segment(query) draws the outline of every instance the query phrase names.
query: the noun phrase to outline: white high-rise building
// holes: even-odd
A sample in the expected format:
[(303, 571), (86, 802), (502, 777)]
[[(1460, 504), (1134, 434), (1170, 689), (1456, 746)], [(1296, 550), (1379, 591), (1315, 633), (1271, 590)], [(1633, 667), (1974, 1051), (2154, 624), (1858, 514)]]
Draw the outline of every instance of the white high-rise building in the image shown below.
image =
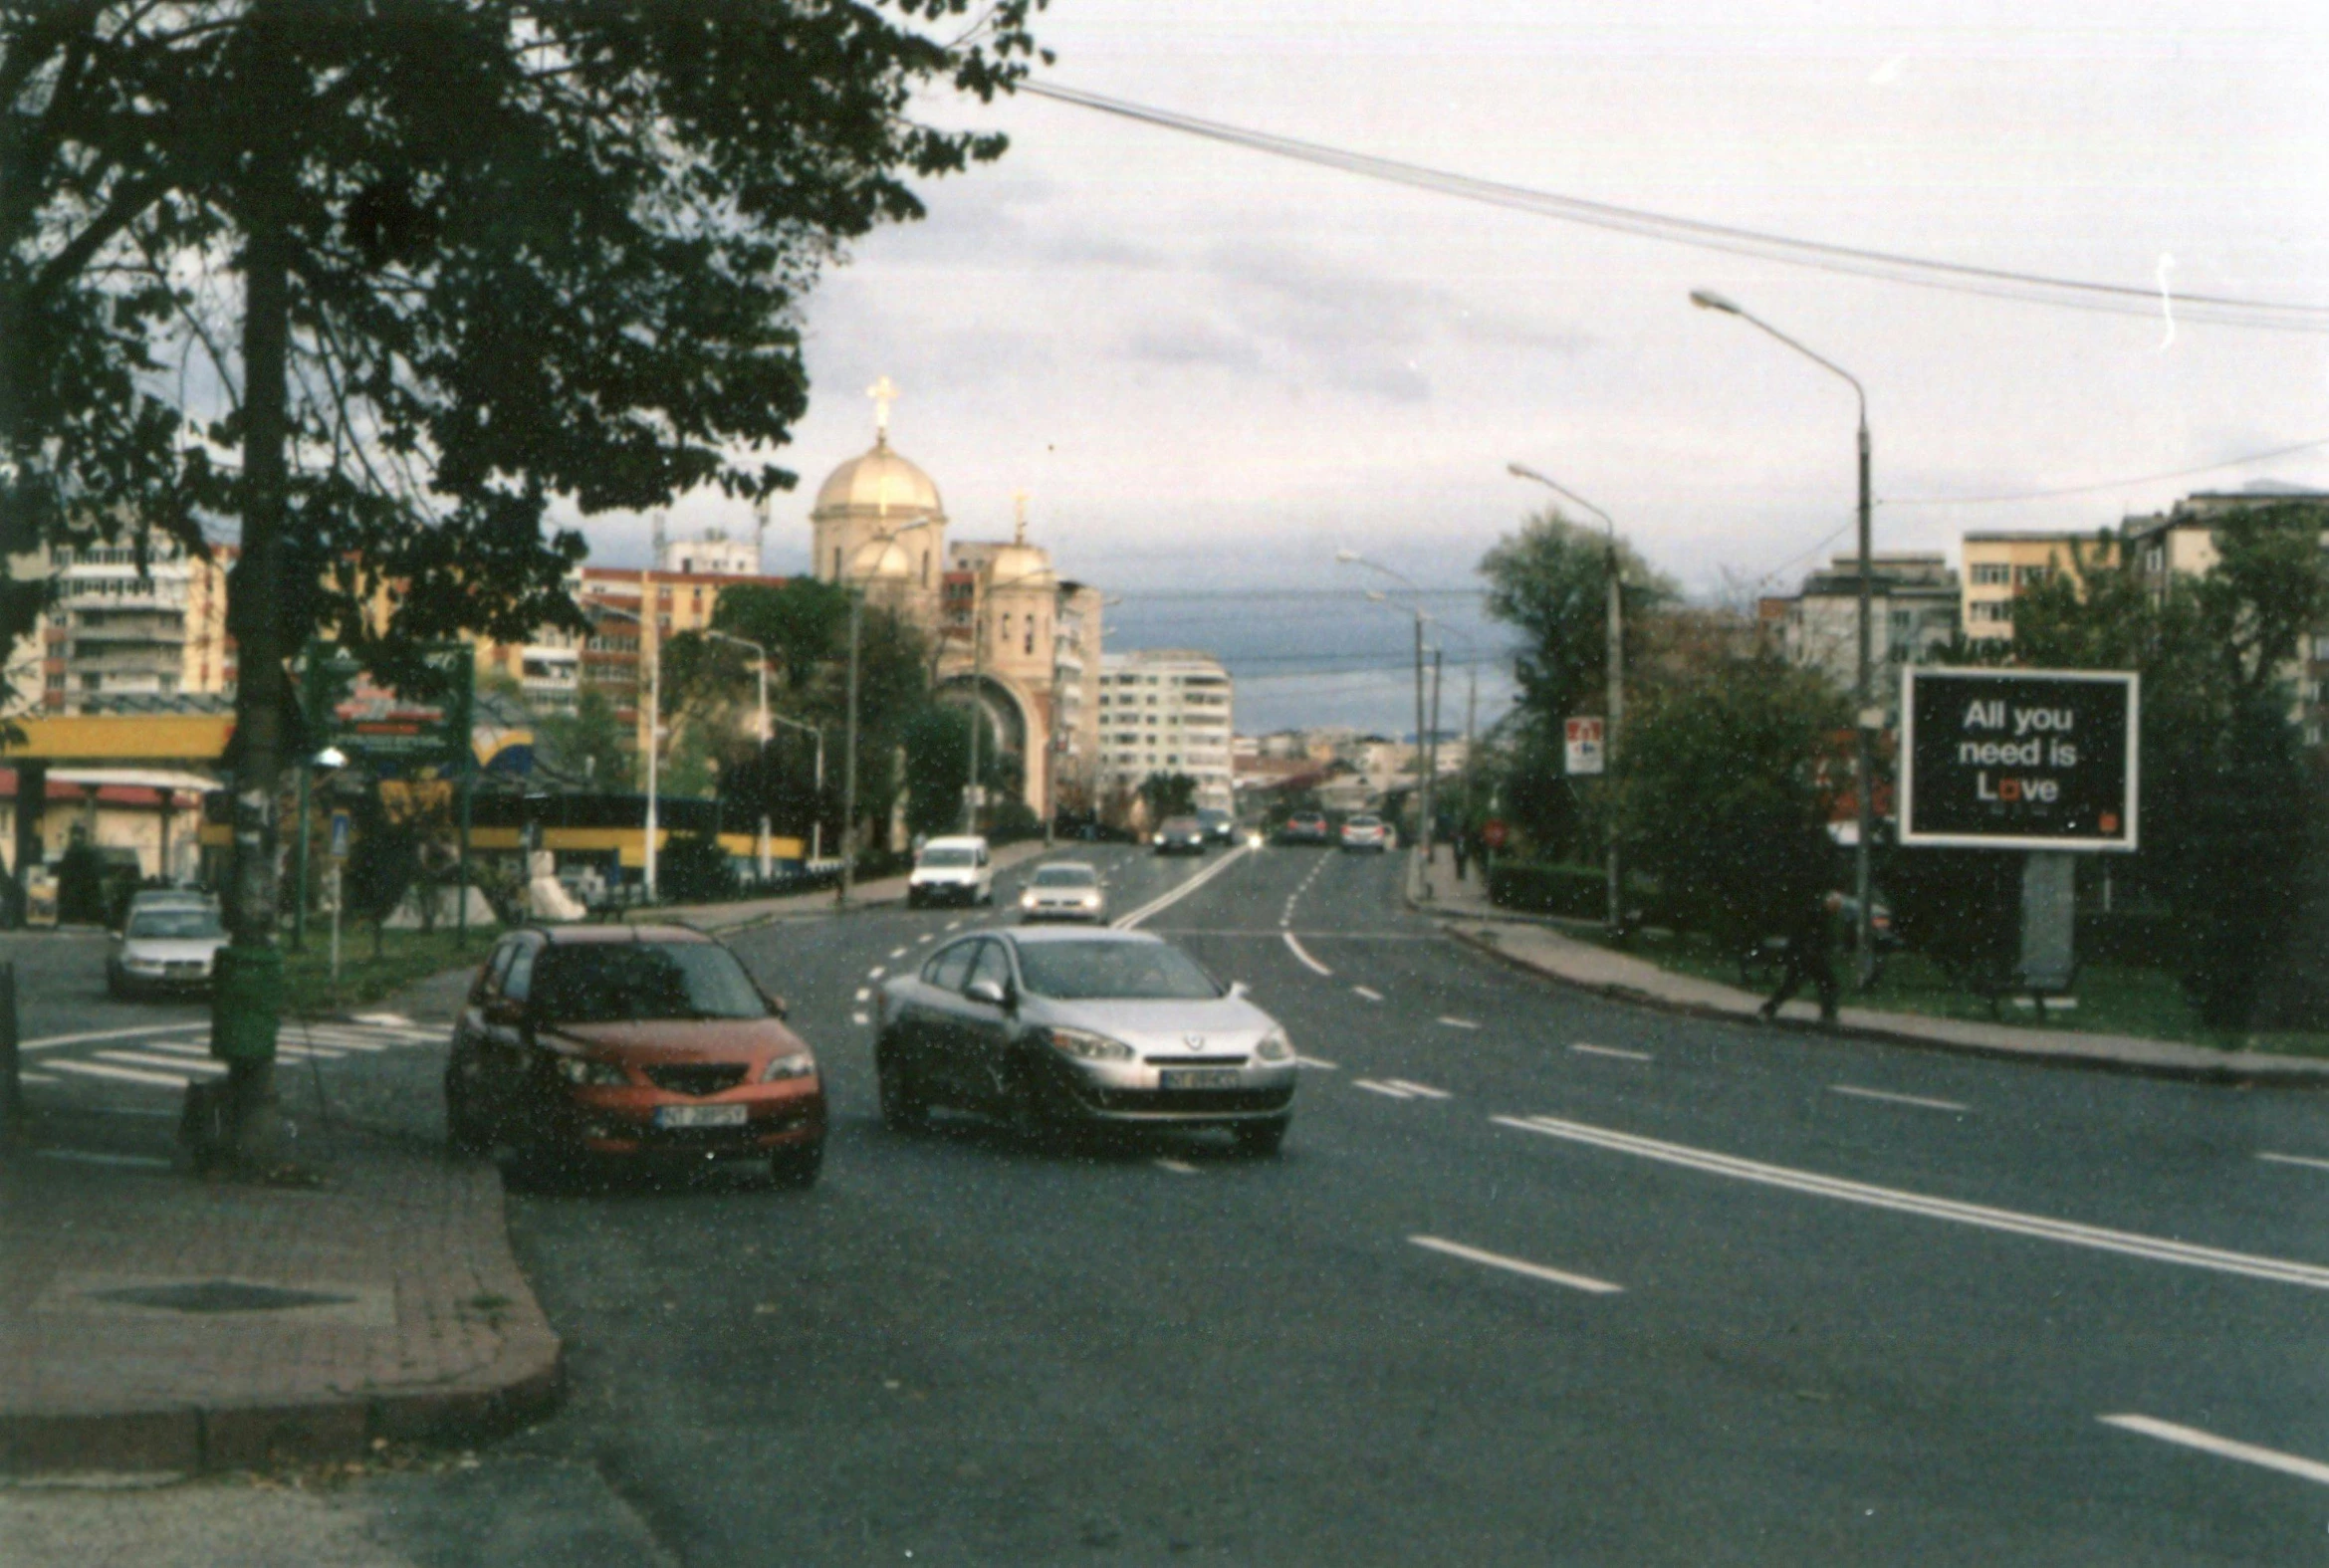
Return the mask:
[(1099, 751), (1104, 775), (1111, 783), (1136, 789), (1149, 775), (1185, 774), (1197, 780), (1199, 804), (1224, 809), (1232, 808), (1233, 680), (1222, 664), (1210, 655), (1196, 650), (1162, 649), (1109, 654), (1102, 658), (1099, 704)]

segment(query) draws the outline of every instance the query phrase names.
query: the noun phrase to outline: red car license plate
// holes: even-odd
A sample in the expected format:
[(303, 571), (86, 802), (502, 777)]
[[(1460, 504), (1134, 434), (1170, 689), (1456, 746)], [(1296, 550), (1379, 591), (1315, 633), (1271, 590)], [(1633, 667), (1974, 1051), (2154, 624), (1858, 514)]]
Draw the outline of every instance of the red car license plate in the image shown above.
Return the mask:
[(716, 1105), (670, 1105), (657, 1107), (654, 1114), (655, 1125), (662, 1128), (742, 1127), (746, 1122), (748, 1108), (741, 1104)]

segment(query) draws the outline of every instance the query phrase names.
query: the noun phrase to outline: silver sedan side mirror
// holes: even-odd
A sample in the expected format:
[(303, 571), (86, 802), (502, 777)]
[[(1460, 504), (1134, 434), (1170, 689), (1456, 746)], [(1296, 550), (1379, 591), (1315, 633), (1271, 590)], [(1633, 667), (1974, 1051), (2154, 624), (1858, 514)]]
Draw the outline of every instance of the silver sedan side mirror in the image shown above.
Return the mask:
[(1003, 986), (996, 981), (983, 979), (971, 983), (966, 989), (964, 994), (968, 999), (997, 1007), (1006, 1006), (1007, 998)]

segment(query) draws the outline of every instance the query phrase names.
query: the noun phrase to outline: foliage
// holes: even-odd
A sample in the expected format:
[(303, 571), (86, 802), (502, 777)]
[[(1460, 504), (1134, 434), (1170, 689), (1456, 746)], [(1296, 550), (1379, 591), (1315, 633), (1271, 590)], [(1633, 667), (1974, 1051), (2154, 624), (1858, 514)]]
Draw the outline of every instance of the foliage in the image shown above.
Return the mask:
[(77, 839), (61, 855), (57, 864), (57, 909), (60, 922), (68, 924), (105, 924), (107, 915), (104, 860), (96, 847), (85, 839)]
[(1605, 867), (1583, 865), (1531, 863), (1499, 860), (1490, 870), (1488, 881), (1490, 901), (1498, 906), (1525, 912), (1585, 919), (1604, 918), (1607, 908), (1607, 884)]
[(719, 739), (708, 725), (698, 724), (681, 729), (661, 761), (658, 782), (659, 793), (669, 797), (703, 798), (715, 794), (719, 776)]
[(1149, 810), (1151, 823), (1158, 822), (1168, 817), (1189, 814), (1195, 810), (1197, 781), (1191, 776), (1181, 773), (1165, 774), (1160, 772), (1151, 774), (1140, 783), (1139, 791)]
[(713, 617), (714, 627), (767, 648), (773, 657), (775, 684), (784, 693), (805, 693), (828, 665), (846, 657), (849, 592), (840, 585), (798, 576), (779, 585), (741, 583), (723, 589)]
[(1619, 790), (1629, 852), (1635, 864), (1661, 881), (1673, 917), (1730, 942), (1745, 942), (1779, 927), (1788, 911), (1831, 883), (1834, 855), (1827, 833), (1823, 766), (1834, 733), (1848, 722), (1843, 701), (1818, 675), (1761, 652), (1721, 658), (1653, 689), (1633, 707), (1628, 743), (1619, 756)]
[(536, 776), (558, 787), (573, 790), (620, 792), (635, 787), (631, 729), (622, 723), (605, 691), (586, 685), (582, 689), (573, 712), (544, 714), (534, 722)]
[(1994, 992), (2009, 978), (2019, 955), (2021, 856), (1981, 850), (1916, 848), (1897, 850), (1885, 857), (1881, 879), (1882, 895), (1892, 912), (1894, 933), (1905, 946), (1931, 957), (1958, 985)]
[(357, 919), (370, 921), (374, 928), (374, 954), (379, 954), (385, 923), (421, 875), (421, 829), (412, 819), (391, 818), (372, 791), (367, 790), (355, 801), (353, 845), (343, 873), (343, 900), (348, 913)]
[(2143, 844), (2130, 885), (2174, 909), (2186, 934), (2179, 969), (2201, 1014), (2212, 1027), (2240, 1027), (2250, 1020), (2261, 985), (2300, 914), (2311, 822), (2325, 804), (2303, 766), (2284, 676), (2311, 630), (2329, 621), (2329, 564), (2318, 543), (2327, 518), (2314, 503), (2266, 503), (2230, 512), (2215, 523), (2216, 562), (2205, 575), (2154, 580), (2107, 536), (2083, 552), (2081, 568), (2037, 587), (2017, 601), (2011, 658), (2032, 667), (2133, 669), (2142, 676), (2141, 755)]
[(734, 862), (712, 834), (672, 834), (658, 857), (658, 891), (663, 900), (675, 902), (700, 902), (732, 897), (737, 886)]
[(989, 800), (1008, 785), (994, 726), (985, 710), (951, 703), (935, 703), (907, 723), (904, 733), (907, 829), (914, 834), (927, 835), (955, 831), (963, 819), (964, 793), (969, 777), (974, 721), (977, 726), (980, 783), (989, 792)]
[[(1489, 582), (1487, 613), (1518, 629), (1525, 642), (1514, 665), (1527, 735), (1536, 748), (1559, 747), (1567, 717), (1605, 714), (1607, 672), (1607, 598), (1611, 546), (1605, 534), (1568, 521), (1556, 508), (1535, 515), (1489, 551), (1478, 567)], [(1642, 660), (1655, 611), (1677, 595), (1673, 582), (1651, 568), (1621, 539), (1615, 546), (1624, 600), (1623, 653), (1629, 669)]]

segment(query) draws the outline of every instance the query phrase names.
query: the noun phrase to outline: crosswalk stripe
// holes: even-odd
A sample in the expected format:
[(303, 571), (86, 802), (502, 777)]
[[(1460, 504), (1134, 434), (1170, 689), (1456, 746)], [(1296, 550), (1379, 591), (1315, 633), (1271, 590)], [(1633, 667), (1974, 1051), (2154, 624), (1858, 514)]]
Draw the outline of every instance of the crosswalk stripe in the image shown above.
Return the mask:
[(183, 1073), (165, 1075), (161, 1073), (103, 1063), (53, 1058), (43, 1063), (46, 1070), (173, 1088), (184, 1088), (190, 1079)]
[(205, 1060), (200, 1061), (125, 1050), (108, 1050), (97, 1053), (99, 1059), (134, 1067), (147, 1067), (178, 1072), (212, 1075), (226, 1072), (225, 1063)]

